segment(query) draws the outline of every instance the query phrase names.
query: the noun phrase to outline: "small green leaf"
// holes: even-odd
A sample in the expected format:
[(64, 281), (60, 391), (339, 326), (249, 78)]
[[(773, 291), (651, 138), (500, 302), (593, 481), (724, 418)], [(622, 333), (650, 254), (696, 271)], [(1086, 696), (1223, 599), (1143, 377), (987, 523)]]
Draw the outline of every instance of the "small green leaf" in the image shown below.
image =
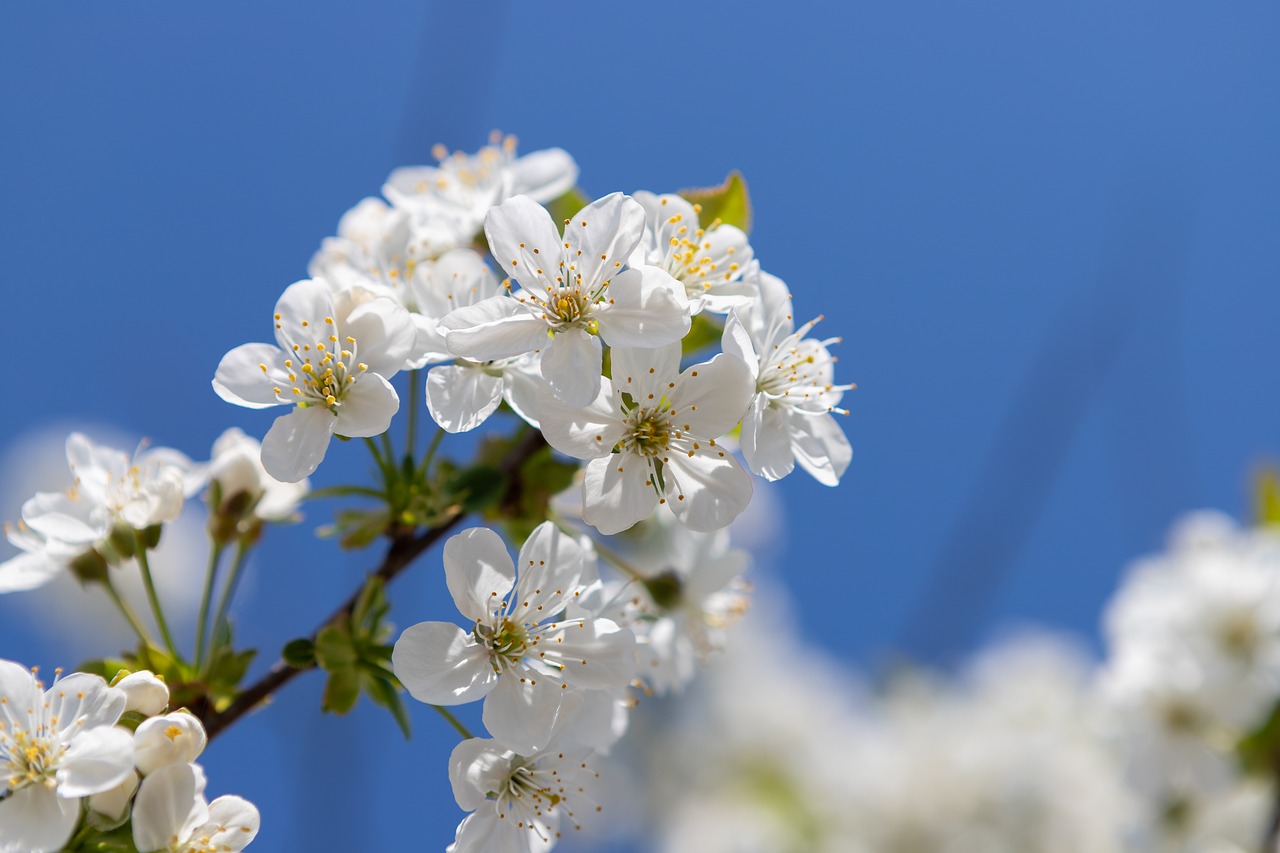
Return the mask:
[(362, 681), (365, 691), (374, 702), (390, 711), (407, 741), (411, 738), (410, 719), (394, 683), (364, 670), (362, 674)]
[(336, 672), (353, 668), (358, 658), (349, 630), (345, 625), (331, 624), (317, 632), (314, 650), (316, 661), (320, 667), (330, 672)]
[(322, 700), (322, 711), (342, 715), (350, 711), (355, 704), (360, 694), (360, 677), (358, 672), (353, 668), (331, 671), (326, 684)]
[(678, 194), (693, 204), (701, 206), (699, 216), (702, 226), (706, 228), (716, 221), (735, 226), (746, 232), (750, 232), (752, 212), (747, 186), (741, 174), (735, 170), (728, 175), (724, 183), (717, 187), (680, 190)]
[(296, 669), (305, 669), (316, 664), (315, 644), (309, 638), (298, 638), (287, 643), (282, 650), (282, 657), (288, 665)]

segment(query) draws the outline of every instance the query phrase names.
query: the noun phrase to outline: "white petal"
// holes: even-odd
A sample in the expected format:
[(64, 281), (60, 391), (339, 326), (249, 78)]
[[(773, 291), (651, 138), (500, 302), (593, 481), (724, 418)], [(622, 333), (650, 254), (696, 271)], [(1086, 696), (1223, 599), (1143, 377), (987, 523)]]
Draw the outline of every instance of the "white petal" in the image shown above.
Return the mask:
[(546, 209), (529, 197), (518, 195), (489, 210), (486, 216), (484, 228), (492, 254), (503, 276), (510, 276), (531, 290), (540, 289), (537, 282), (544, 277), (537, 274), (538, 269), (555, 270), (563, 253), (560, 234)]
[(293, 411), (276, 419), (262, 442), (261, 459), (264, 468), (272, 477), (283, 482), (298, 482), (312, 474), (323, 460), (337, 419), (326, 409), (311, 407), (305, 409), (296, 407)]
[(38, 552), (18, 555), (0, 564), (0, 594), (11, 592), (26, 591), (40, 587), (52, 580), (65, 566), (64, 562), (52, 559), (46, 555)]
[(459, 365), (440, 365), (429, 370), (426, 382), (426, 403), (433, 420), (450, 433), (466, 432), (480, 425), (493, 413), (501, 402), (504, 383), (501, 375), (493, 376), (478, 368)]
[(88, 804), (90, 809), (115, 821), (122, 821), (131, 804), (139, 783), (139, 776), (135, 773), (130, 771), (119, 784), (108, 790), (90, 796)]
[(58, 797), (54, 792), (40, 785), (30, 785), (15, 792), (0, 802), (0, 849), (19, 851), (23, 853), (52, 853), (62, 849), (73, 833), (80, 814), (80, 800)]
[(325, 318), (334, 315), (333, 292), (325, 281), (318, 279), (307, 279), (296, 282), (285, 289), (275, 307), (276, 340), (282, 350), (290, 353), (294, 342), (313, 344), (317, 341), (317, 329), (324, 327)]
[(474, 526), (454, 536), (446, 542), (443, 558), (447, 586), (460, 613), (470, 621), (488, 622), (513, 587), (516, 575), (515, 568), (505, 545), (499, 536), (491, 529)]
[(533, 826), (518, 827), (513, 820), (500, 818), (492, 805), (486, 805), (466, 818), (458, 825), (455, 842), (446, 849), (446, 853), (547, 853), (554, 847), (559, 823), (559, 812), (553, 812), (550, 816), (535, 820)]
[(795, 462), (788, 423), (789, 415), (782, 407), (772, 406), (766, 394), (757, 394), (751, 408), (743, 420), (741, 434), (741, 443), (743, 455), (752, 471), (770, 481), (775, 481), (789, 474), (793, 470)]
[(711, 531), (727, 526), (747, 507), (752, 493), (752, 480), (731, 455), (718, 455), (716, 448), (703, 448), (693, 456), (673, 455), (663, 475), (667, 478), (667, 503), (680, 521), (693, 531)]
[(109, 790), (120, 784), (129, 775), (133, 773), (133, 740), (125, 729), (112, 726), (98, 726), (81, 732), (72, 739), (57, 768), (58, 794), (64, 797), (81, 797)]
[(82, 495), (75, 501), (65, 493), (40, 492), (23, 503), (22, 517), (27, 526), (43, 537), (69, 545), (89, 545), (104, 537), (109, 532), (107, 526), (94, 517), (100, 514), (94, 512), (98, 505)]
[(635, 639), (630, 630), (624, 629), (608, 619), (587, 619), (580, 624), (567, 622), (554, 629), (542, 633), (540, 643), (547, 643), (546, 648), (554, 650), (556, 658), (564, 662), (563, 678), (565, 682), (576, 687), (596, 689), (625, 687), (636, 676)]
[(440, 328), (444, 333), (446, 345), (453, 355), (475, 361), (486, 361), (517, 356), (536, 350), (549, 342), (547, 324), (543, 319), (534, 316), (515, 297), (495, 296), (471, 306), (461, 307), (440, 320)]
[(829, 414), (814, 416), (799, 416), (791, 418), (791, 439), (796, 459), (803, 468), (823, 485), (836, 486), (851, 460), (852, 453), (851, 446), (835, 418)]
[(541, 375), (540, 358), (527, 358), (508, 366), (503, 372), (503, 398), (515, 413), (535, 428), (540, 428), (539, 402), (540, 390), (546, 387)]
[(640, 204), (622, 193), (613, 193), (590, 204), (575, 215), (565, 227), (564, 242), (569, 244), (565, 252), (565, 258), (572, 258), (580, 276), (582, 289), (589, 292), (594, 290), (604, 281), (612, 278), (621, 265), (626, 263), (643, 236), (645, 213)]
[(44, 698), (36, 679), (31, 671), (11, 661), (0, 659), (0, 695), (5, 701), (0, 703), (0, 719), (6, 731), (12, 731), (16, 728), (30, 729), (33, 725), (30, 719), (36, 708), (42, 705)]
[(169, 764), (192, 764), (203, 751), (207, 743), (207, 736), (201, 723), (191, 714), (181, 711), (150, 718), (139, 725), (134, 735), (133, 748), (134, 762), (139, 772), (146, 776)]
[(178, 764), (165, 767), (144, 779), (138, 791), (132, 815), (132, 832), (135, 845), (141, 853), (170, 849), (170, 841), (175, 838), (180, 842), (188, 840), (196, 827), (208, 821), (209, 811), (203, 796), (205, 776), (198, 766), (187, 764)]
[(563, 533), (553, 522), (546, 521), (536, 527), (519, 551), (519, 573), (511, 616), (528, 624), (536, 624), (548, 619), (562, 609), (580, 585), (585, 569), (583, 551), (576, 539)]
[(613, 454), (604, 458), (592, 460), (585, 469), (583, 519), (603, 534), (612, 534), (624, 531), (651, 514), (658, 499), (656, 490), (650, 479), (650, 465), (640, 457), (630, 454)]
[(508, 751), (494, 740), (487, 738), (470, 738), (459, 743), (452, 751), (449, 762), (449, 776), (455, 799), (460, 808), (470, 811), (479, 808), (486, 800), (486, 793), (498, 791), (506, 781), (509, 771)]
[(612, 384), (618, 391), (627, 392), (643, 406), (647, 400), (658, 400), (672, 392), (671, 383), (678, 375), (681, 356), (681, 347), (679, 342), (652, 348), (616, 347), (611, 350), (612, 366)]
[[(287, 355), (278, 347), (263, 343), (251, 343), (242, 345), (228, 352), (219, 363), (213, 382), (214, 391), (225, 401), (249, 408), (265, 408), (280, 404), (274, 389), (280, 388), (286, 391), (293, 385), (281, 364)], [(267, 367), (266, 373), (262, 370), (261, 364)]]
[(381, 375), (374, 373), (365, 373), (355, 380), (343, 399), (338, 405), (336, 421), (332, 428), (334, 433), (351, 437), (367, 437), (381, 434), (387, 430), (400, 405), (398, 395), (388, 380)]
[(742, 360), (734, 356), (722, 353), (708, 362), (694, 365), (682, 372), (670, 394), (672, 413), (676, 423), (689, 425), (686, 429), (693, 437), (717, 438), (731, 431), (747, 412), (755, 392), (755, 387), (748, 368)]
[(539, 202), (551, 201), (573, 188), (578, 176), (578, 165), (567, 152), (559, 148), (552, 148), (532, 152), (516, 159), (509, 167), (512, 193), (526, 195)]
[(438, 622), (423, 622), (409, 627), (402, 633), (393, 650), (392, 663), (394, 673), (413, 697), (428, 704), (443, 705), (463, 704), (481, 698), (494, 688), (497, 678), (489, 662), (487, 650), (455, 625)]
[(542, 749), (550, 741), (564, 692), (560, 683), (538, 672), (522, 667), (506, 670), (498, 680), (498, 684), (485, 699), (482, 717), (485, 726), (492, 735), (505, 746), (523, 755)]
[(168, 704), (170, 695), (166, 683), (149, 671), (144, 670), (131, 673), (114, 684), (115, 688), (122, 691), (126, 697), (126, 711), (136, 711), (147, 717), (155, 716), (163, 711)]
[(544, 346), (541, 366), (542, 374), (556, 397), (568, 405), (581, 407), (589, 404), (598, 391), (602, 368), (601, 363), (602, 346), (599, 338), (581, 329), (570, 328), (557, 332), (552, 340)]
[(610, 455), (615, 444), (623, 437), (624, 429), (620, 416), (614, 409), (612, 385), (607, 380), (598, 379), (595, 398), (584, 408), (573, 407), (557, 399), (548, 388), (541, 389), (538, 399), (538, 407), (541, 429), (548, 443), (559, 452), (580, 459), (591, 459)]
[(51, 715), (58, 719), (59, 735), (65, 742), (87, 728), (114, 725), (123, 713), (127, 702), (125, 692), (109, 686), (100, 676), (83, 673), (74, 673), (54, 683), (46, 692), (44, 699), (49, 706)]
[(258, 809), (251, 803), (237, 796), (227, 796), (217, 797), (208, 807), (208, 822), (191, 832), (193, 838), (209, 838), (209, 848), (218, 851), (242, 851), (256, 836), (260, 827), (260, 815)]
[(737, 312), (733, 312), (727, 317), (722, 336), (722, 352), (740, 358), (750, 369), (753, 384), (758, 377), (759, 371), (759, 359), (748, 331)]
[(610, 346), (653, 347), (679, 341), (689, 332), (691, 324), (690, 309), (684, 287), (667, 273), (656, 266), (632, 267), (614, 278), (608, 289), (608, 295), (612, 302), (601, 306), (593, 315), (598, 321), (601, 335)]
[(347, 342), (340, 342), (343, 349), (354, 349), (352, 361), (367, 364), (368, 372), (391, 378), (402, 366), (413, 350), (417, 339), (417, 329), (408, 310), (390, 298), (384, 296), (361, 302), (349, 313), (340, 327), (341, 334), (357, 339), (354, 346)]

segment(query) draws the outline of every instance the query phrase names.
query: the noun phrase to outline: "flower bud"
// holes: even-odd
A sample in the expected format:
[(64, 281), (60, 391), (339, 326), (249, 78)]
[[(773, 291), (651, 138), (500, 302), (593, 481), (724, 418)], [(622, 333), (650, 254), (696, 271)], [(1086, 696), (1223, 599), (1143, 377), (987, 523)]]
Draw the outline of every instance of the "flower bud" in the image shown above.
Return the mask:
[(89, 799), (89, 808), (93, 811), (105, 816), (114, 821), (122, 821), (125, 817), (134, 793), (138, 786), (139, 781), (137, 773), (131, 772), (116, 786), (106, 791), (91, 795)]
[(147, 717), (151, 717), (161, 713), (167, 707), (170, 696), (166, 684), (151, 672), (144, 670), (128, 674), (116, 681), (113, 685), (125, 692), (127, 699), (125, 711), (135, 711)]
[(145, 775), (167, 765), (192, 763), (202, 752), (207, 742), (207, 736), (199, 720), (188, 712), (176, 712), (150, 718), (139, 725), (134, 738), (134, 752), (135, 764), (139, 772)]

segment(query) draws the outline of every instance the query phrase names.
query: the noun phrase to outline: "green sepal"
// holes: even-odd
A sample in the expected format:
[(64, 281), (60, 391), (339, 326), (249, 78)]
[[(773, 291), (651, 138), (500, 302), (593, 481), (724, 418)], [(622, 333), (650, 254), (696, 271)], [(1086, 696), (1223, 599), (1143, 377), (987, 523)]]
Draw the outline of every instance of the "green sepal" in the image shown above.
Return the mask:
[(700, 205), (699, 217), (702, 227), (706, 228), (716, 221), (735, 226), (748, 233), (751, 227), (752, 211), (747, 185), (740, 172), (733, 170), (721, 185), (709, 188), (697, 188), (682, 190), (677, 194), (696, 205)]

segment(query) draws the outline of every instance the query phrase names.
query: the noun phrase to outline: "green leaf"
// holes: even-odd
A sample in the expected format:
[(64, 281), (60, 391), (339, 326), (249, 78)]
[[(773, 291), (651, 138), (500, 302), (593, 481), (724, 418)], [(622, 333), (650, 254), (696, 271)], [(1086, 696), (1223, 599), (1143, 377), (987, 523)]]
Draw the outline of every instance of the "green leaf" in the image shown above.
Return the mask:
[(257, 652), (253, 649), (237, 652), (227, 647), (220, 647), (208, 666), (206, 678), (211, 694), (232, 694), (240, 684)]
[(750, 232), (752, 212), (747, 186), (740, 172), (735, 170), (728, 175), (724, 183), (717, 187), (680, 190), (679, 195), (696, 205), (700, 205), (699, 218), (703, 227), (708, 228), (717, 220), (723, 223), (736, 226), (746, 232)]
[(377, 541), (388, 529), (392, 523), (391, 513), (385, 506), (372, 509), (344, 510), (337, 512), (334, 524), (320, 529), (318, 535), (328, 538), (337, 537), (341, 547), (348, 550), (362, 549)]
[(366, 670), (362, 672), (362, 681), (365, 691), (374, 702), (390, 711), (407, 741), (411, 738), (410, 720), (406, 709), (394, 683), (378, 676)]
[(315, 644), (309, 638), (298, 638), (287, 643), (282, 650), (282, 657), (288, 665), (296, 669), (304, 669), (316, 664)]
[(348, 713), (354, 706), (360, 694), (360, 675), (353, 667), (329, 672), (330, 676), (326, 684), (322, 700), (322, 711), (341, 715)]
[(1280, 526), (1280, 470), (1273, 466), (1268, 466), (1259, 471), (1254, 477), (1254, 512), (1256, 525), (1265, 527)]
[(485, 465), (480, 465), (463, 470), (449, 480), (446, 487), (452, 499), (460, 504), (465, 512), (482, 512), (500, 501), (508, 488), (507, 478), (498, 468)]
[(314, 650), (316, 661), (321, 668), (333, 673), (354, 668), (358, 658), (348, 626), (339, 624), (329, 624), (317, 633)]
[(718, 348), (722, 340), (723, 324), (705, 311), (695, 315), (692, 319), (690, 331), (682, 341), (682, 355), (687, 357), (714, 345)]

